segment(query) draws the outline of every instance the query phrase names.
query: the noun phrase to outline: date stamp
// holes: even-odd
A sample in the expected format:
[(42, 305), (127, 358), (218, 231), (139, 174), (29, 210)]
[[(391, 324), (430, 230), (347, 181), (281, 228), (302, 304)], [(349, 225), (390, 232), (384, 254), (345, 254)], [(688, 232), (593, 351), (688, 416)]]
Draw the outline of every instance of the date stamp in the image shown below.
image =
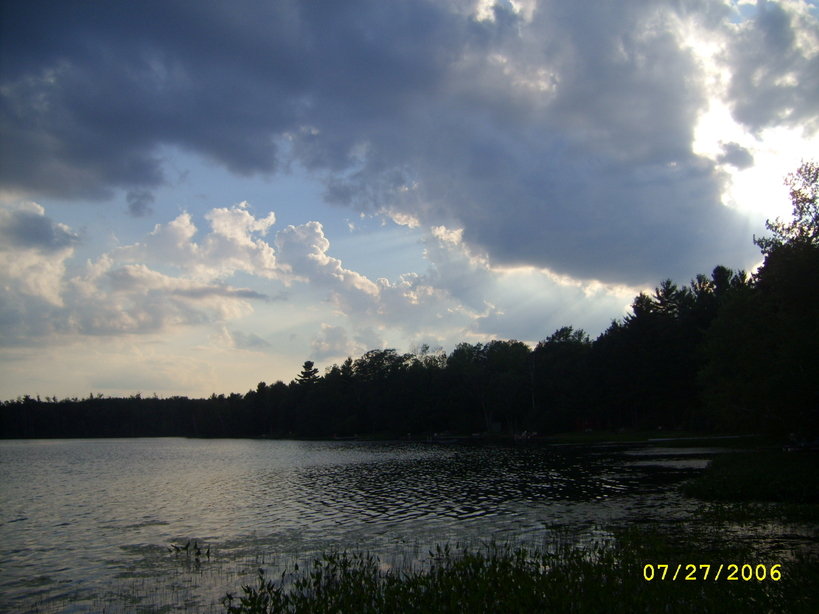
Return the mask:
[(643, 566), (643, 576), (646, 581), (717, 581), (721, 580), (730, 581), (780, 581), (782, 576), (781, 564), (766, 565), (761, 563), (757, 564), (744, 563), (713, 564), (685, 564), (681, 563), (673, 564), (655, 564), (649, 563)]

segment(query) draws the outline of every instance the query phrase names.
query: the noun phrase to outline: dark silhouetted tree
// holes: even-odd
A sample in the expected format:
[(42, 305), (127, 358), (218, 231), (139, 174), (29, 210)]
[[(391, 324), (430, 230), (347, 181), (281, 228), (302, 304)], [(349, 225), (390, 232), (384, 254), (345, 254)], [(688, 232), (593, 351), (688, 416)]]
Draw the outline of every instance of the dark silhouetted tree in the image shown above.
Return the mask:
[(576, 330), (571, 326), (565, 326), (558, 329), (546, 339), (538, 343), (531, 356), (532, 382), (533, 389), (532, 401), (527, 422), (531, 430), (542, 432), (557, 432), (571, 430), (578, 426), (591, 426), (593, 421), (589, 411), (590, 405), (589, 359), (592, 347), (589, 337), (581, 328)]
[(785, 244), (793, 246), (802, 245), (819, 246), (819, 164), (811, 161), (802, 163), (795, 173), (789, 174), (784, 183), (788, 186), (792, 205), (792, 221), (783, 223), (780, 219), (766, 221), (766, 228), (774, 234), (768, 237), (754, 238), (754, 243), (759, 246), (762, 252), (767, 255), (777, 248)]
[(319, 379), (319, 370), (314, 367), (314, 362), (308, 360), (304, 362), (302, 370), (296, 379), (297, 383), (301, 385), (314, 385)]
[(765, 224), (773, 236), (753, 239), (766, 257), (751, 286), (730, 288), (705, 341), (705, 360), (700, 375), (706, 400), (723, 429), (760, 429), (775, 433), (794, 432), (813, 435), (819, 433), (819, 341), (819, 169), (815, 162), (807, 162), (787, 178), (793, 209), (793, 219), (789, 222), (769, 221)]

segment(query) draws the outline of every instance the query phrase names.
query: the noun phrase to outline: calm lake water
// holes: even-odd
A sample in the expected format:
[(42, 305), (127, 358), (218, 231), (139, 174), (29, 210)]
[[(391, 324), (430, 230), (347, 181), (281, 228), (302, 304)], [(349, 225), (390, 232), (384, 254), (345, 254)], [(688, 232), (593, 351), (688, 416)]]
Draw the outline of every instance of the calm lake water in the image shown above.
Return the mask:
[[(220, 598), (250, 579), (260, 565), (273, 572), (326, 549), (364, 549), (378, 554), (385, 563), (414, 564), (436, 543), (478, 544), (487, 540), (537, 546), (556, 532), (580, 544), (608, 538), (602, 527), (647, 519), (670, 522), (695, 504), (675, 494), (676, 483), (702, 469), (716, 450), (569, 446), (472, 446), (411, 443), (313, 442), (255, 440), (197, 440), (162, 438), (146, 439), (1, 441), (0, 455), (0, 612), (99, 612), (176, 610), (198, 612), (221, 611)], [(192, 550), (175, 552), (171, 545), (185, 546), (190, 540), (201, 548), (199, 558)]]

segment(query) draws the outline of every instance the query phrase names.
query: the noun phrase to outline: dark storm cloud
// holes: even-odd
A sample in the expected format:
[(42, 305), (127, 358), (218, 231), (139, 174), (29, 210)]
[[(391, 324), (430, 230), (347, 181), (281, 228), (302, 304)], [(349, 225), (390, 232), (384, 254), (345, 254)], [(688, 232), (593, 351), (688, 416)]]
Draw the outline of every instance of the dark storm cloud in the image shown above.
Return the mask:
[(2, 179), (6, 186), (54, 191), (62, 195), (105, 196), (109, 186), (153, 186), (164, 181), (157, 146), (170, 143), (205, 154), (239, 173), (275, 171), (279, 160), (277, 143), (284, 135), (317, 124), (333, 133), (322, 136), (320, 152), (304, 138), (303, 156), (309, 165), (337, 167), (347, 165), (354, 130), (345, 131), (345, 125), (363, 118), (389, 120), (407, 92), (424, 90), (431, 66), (416, 55), (431, 38), (439, 14), (431, 8), (402, 6), (394, 2), (388, 12), (380, 2), (261, 3), (173, 2), (106, 3), (4, 3), (2, 41)]
[(723, 145), (723, 152), (718, 158), (719, 162), (730, 164), (739, 169), (744, 169), (753, 166), (754, 161), (754, 157), (747, 149), (736, 143), (731, 142)]
[[(494, 264), (532, 264), (580, 277), (640, 283), (671, 275), (685, 277), (724, 261), (733, 266), (749, 237), (738, 216), (719, 205), (724, 178), (713, 162), (692, 154), (693, 127), (706, 101), (699, 65), (673, 32), (677, 18), (693, 20), (702, 28), (718, 28), (729, 19), (722, 3), (701, 1), (589, 3), (542, 2), (529, 18), (496, 6), (493, 20), (481, 21), (442, 2), (402, 1), (292, 2), (3, 3), (0, 179), (4, 187), (70, 196), (107, 196), (115, 186), (140, 194), (163, 182), (161, 146), (170, 145), (202, 154), (241, 174), (274, 172), (292, 158), (327, 178), (327, 199), (371, 211), (386, 208), (413, 214), (426, 224), (461, 226), (467, 243), (486, 252)], [(768, 32), (771, 58), (754, 58), (741, 37), (726, 56), (747, 70), (760, 63), (773, 73), (794, 66), (807, 84), (787, 88), (787, 99), (798, 103), (788, 121), (816, 118), (815, 102), (807, 101), (817, 75), (788, 36), (772, 9), (753, 26)], [(732, 84), (737, 113), (752, 126), (770, 123), (781, 99), (757, 101), (741, 71)]]
[[(782, 124), (801, 126), (813, 133), (819, 128), (819, 54), (814, 47), (819, 34), (815, 19), (788, 12), (776, 2), (758, 2), (756, 16), (741, 32), (728, 49), (728, 60), (733, 69), (729, 92), (737, 119), (755, 130)], [(808, 41), (800, 41), (800, 32), (808, 34)]]

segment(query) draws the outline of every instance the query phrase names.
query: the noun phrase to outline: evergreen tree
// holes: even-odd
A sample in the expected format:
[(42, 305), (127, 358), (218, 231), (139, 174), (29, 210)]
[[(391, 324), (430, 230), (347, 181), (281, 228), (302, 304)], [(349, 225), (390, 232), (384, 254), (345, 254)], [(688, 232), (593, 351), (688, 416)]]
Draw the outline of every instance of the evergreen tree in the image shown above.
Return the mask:
[(308, 360), (303, 363), (302, 372), (297, 376), (296, 380), (299, 385), (306, 386), (312, 385), (319, 381), (319, 370), (314, 367), (314, 362)]

